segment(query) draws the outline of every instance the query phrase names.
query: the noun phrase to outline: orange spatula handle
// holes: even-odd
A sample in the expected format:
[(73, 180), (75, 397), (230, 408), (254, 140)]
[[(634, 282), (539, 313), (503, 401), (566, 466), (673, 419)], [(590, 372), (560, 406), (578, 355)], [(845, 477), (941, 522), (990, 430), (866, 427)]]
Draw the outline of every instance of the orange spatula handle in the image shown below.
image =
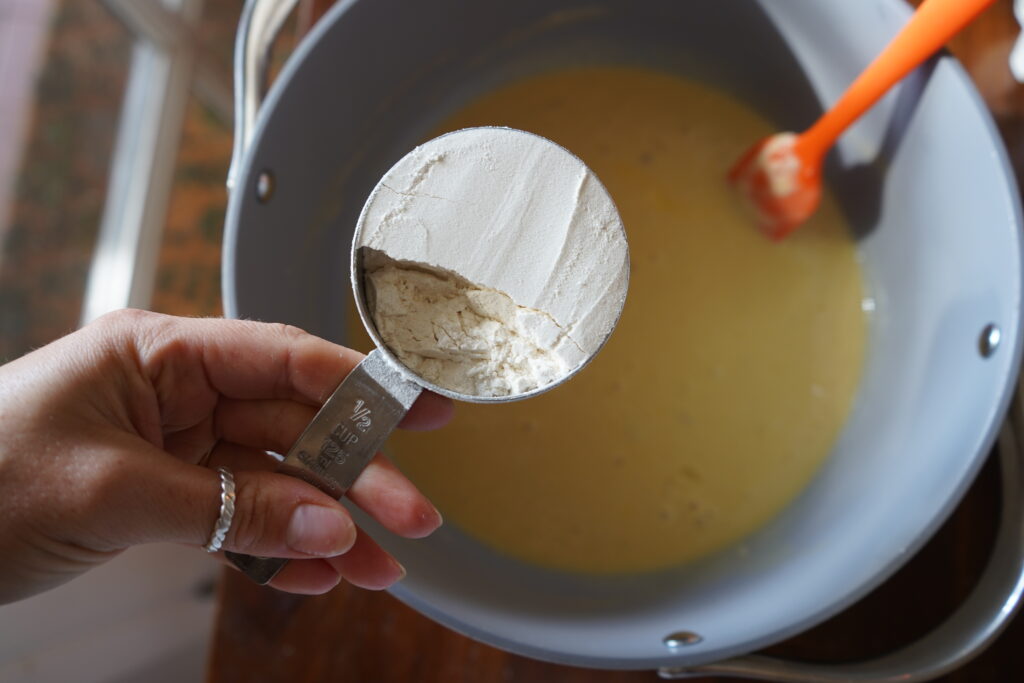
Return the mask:
[(801, 136), (801, 145), (807, 153), (823, 156), (842, 132), (895, 84), (934, 53), (995, 0), (925, 0), (900, 32), (851, 85), (839, 100), (809, 129)]

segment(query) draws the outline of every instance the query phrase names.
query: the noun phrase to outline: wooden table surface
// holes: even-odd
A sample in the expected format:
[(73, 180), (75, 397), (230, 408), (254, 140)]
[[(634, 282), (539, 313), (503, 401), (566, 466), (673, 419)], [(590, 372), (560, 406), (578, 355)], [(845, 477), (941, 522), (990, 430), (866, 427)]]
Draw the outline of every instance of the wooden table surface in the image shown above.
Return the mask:
[[(385, 593), (372, 593), (343, 585), (327, 595), (307, 599), (256, 586), (234, 571), (225, 570), (220, 588), (220, 607), (209, 666), (209, 683), (349, 681), (440, 683), (500, 681), (504, 683), (626, 683), (658, 680), (653, 672), (604, 672), (552, 665), (512, 655), (459, 636), (419, 615)], [(895, 576), (839, 616), (764, 652), (809, 661), (837, 662), (859, 660), (890, 651), (927, 633), (949, 615), (970, 591), (986, 563), (998, 520), (999, 488), (998, 469), (992, 457), (959, 507), (935, 537)], [(1024, 90), (1013, 81), (1005, 62), (1017, 30), (1009, 0), (1001, 0), (951, 43), (951, 49), (965, 64), (997, 120), (1020, 178), (1024, 167)], [(940, 680), (976, 683), (1024, 681), (1024, 617), (1018, 616), (996, 642), (976, 660)]]

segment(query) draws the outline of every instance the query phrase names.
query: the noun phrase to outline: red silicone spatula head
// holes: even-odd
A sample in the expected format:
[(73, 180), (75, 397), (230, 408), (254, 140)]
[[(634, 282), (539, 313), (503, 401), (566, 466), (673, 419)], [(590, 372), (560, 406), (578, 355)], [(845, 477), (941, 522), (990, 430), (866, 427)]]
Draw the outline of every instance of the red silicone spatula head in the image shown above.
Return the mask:
[(761, 140), (747, 151), (734, 165), (728, 175), (728, 180), (740, 190), (741, 195), (752, 207), (758, 227), (769, 237), (776, 240), (782, 239), (811, 216), (819, 204), (821, 195), (820, 161), (804, 152), (799, 144), (800, 137), (792, 133), (780, 133)]

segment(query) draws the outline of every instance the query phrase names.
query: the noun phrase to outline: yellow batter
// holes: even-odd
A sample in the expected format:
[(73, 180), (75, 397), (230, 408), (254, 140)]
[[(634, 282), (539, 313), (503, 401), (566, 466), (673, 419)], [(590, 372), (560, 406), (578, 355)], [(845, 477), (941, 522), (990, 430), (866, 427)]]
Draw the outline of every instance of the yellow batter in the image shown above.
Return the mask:
[(487, 94), (444, 123), (441, 132), (476, 125), (506, 125), (545, 135), (581, 157), (605, 183), (620, 210), (630, 242), (631, 283), (622, 320), (592, 365), (564, 386), (535, 399), (501, 406), (459, 405), (453, 425), (436, 433), (395, 433), (387, 450), (452, 523), (499, 551), (536, 564), (578, 572), (620, 573), (650, 570), (693, 560), (736, 541), (768, 521), (801, 491), (829, 451), (849, 411), (861, 371), (866, 328), (861, 306), (863, 291), (856, 250), (832, 202), (828, 198), (814, 219), (781, 244), (768, 241), (750, 222), (723, 180), (728, 166), (749, 144), (775, 131), (755, 113), (722, 92), (665, 74), (629, 68), (591, 68), (562, 71), (523, 80)]

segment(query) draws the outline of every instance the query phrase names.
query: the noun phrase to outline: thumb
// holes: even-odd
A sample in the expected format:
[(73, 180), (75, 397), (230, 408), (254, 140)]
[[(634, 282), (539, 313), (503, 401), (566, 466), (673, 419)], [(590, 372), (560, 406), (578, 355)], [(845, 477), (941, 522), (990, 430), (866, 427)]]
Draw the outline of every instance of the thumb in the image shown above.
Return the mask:
[[(345, 554), (355, 542), (357, 530), (351, 516), (339, 502), (307, 483), (293, 477), (268, 471), (244, 470), (233, 472), (235, 487), (235, 506), (233, 519), (220, 549), (253, 555), (288, 558), (330, 557)], [(130, 544), (163, 541), (180, 542), (201, 546), (208, 544), (221, 512), (222, 492), (220, 475), (212, 470), (183, 462), (160, 452), (161, 457), (152, 460), (145, 475), (150, 491), (145, 505), (132, 505), (123, 509), (139, 510), (140, 514), (132, 515), (131, 528), (125, 530)]]

